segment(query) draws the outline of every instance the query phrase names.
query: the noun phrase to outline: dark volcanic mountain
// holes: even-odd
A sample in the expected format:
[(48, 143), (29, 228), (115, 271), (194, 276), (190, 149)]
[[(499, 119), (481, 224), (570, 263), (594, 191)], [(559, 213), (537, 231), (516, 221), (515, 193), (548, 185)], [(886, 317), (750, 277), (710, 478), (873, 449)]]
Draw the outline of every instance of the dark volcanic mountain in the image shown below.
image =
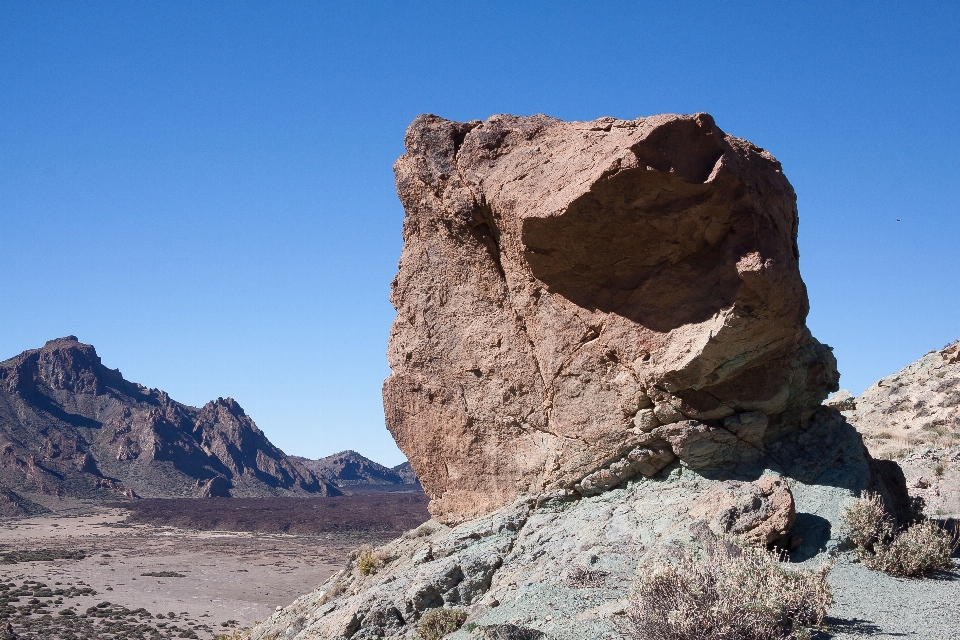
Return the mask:
[(272, 445), (235, 400), (219, 398), (198, 409), (174, 401), (164, 392), (124, 380), (119, 370), (104, 367), (93, 346), (80, 343), (70, 335), (0, 363), (0, 485), (24, 495), (52, 495), (85, 498), (102, 498), (121, 494), (132, 497), (229, 496), (253, 497), (339, 494), (338, 490)]
[(295, 458), (318, 477), (341, 488), (360, 489), (395, 489), (400, 488), (419, 489), (420, 485), (408, 462), (392, 468), (379, 464), (353, 451), (349, 450), (316, 460), (301, 458)]
[(396, 473), (403, 479), (404, 483), (411, 484), (420, 484), (418, 479), (409, 461), (408, 461), (391, 468)]

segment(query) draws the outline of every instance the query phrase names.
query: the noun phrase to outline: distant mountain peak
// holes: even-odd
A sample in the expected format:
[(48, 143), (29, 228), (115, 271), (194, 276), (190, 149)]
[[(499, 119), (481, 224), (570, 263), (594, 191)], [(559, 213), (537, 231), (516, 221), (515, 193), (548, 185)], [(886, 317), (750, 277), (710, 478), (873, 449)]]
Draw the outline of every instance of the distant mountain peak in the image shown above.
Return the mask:
[(408, 471), (410, 463), (405, 463), (395, 468), (390, 468), (375, 462), (352, 450), (347, 450), (316, 460), (296, 458), (316, 475), (342, 488), (397, 488), (407, 486), (411, 488), (419, 488), (419, 483), (412, 471)]
[(243, 496), (338, 494), (338, 490), (274, 446), (233, 398), (218, 398), (197, 409), (174, 401), (165, 392), (125, 380), (119, 370), (105, 368), (93, 346), (79, 342), (74, 335), (47, 341), (41, 349), (28, 350), (0, 364), (0, 485), (22, 494), (92, 497), (116, 494), (164, 497), (210, 494), (212, 485), (217, 495), (229, 494)]

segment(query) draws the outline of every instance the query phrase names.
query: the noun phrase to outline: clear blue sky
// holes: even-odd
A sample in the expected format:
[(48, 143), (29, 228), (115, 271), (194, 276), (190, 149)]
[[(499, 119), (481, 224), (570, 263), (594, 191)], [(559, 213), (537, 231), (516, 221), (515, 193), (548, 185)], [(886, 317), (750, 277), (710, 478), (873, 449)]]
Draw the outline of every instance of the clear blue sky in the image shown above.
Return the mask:
[(383, 426), (380, 392), (392, 309), (387, 296), (401, 248), (402, 209), (395, 195), (391, 168), (410, 120), (424, 111), (463, 121), (499, 113), (544, 113), (568, 120), (708, 111), (724, 130), (768, 149), (780, 159), (799, 196), (801, 266), (811, 300), (810, 326), (817, 337), (836, 348), (844, 385), (855, 392), (960, 335), (960, 4), (795, 2), (37, 2), (0, 2), (0, 359), (69, 333), (95, 345), (108, 366), (193, 406), (222, 395), (235, 397), (273, 441), (288, 452), (317, 458), (349, 447), (387, 464), (404, 460)]

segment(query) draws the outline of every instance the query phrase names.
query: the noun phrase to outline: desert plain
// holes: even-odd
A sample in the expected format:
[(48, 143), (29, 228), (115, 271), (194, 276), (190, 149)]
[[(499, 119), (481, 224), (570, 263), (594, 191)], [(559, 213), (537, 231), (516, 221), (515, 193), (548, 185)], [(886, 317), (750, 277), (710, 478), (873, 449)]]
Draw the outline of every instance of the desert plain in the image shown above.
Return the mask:
[[(231, 499), (145, 501), (131, 509), (113, 505), (85, 505), (52, 514), (2, 521), (0, 531), (0, 636), (8, 623), (19, 638), (215, 638), (255, 624), (317, 586), (342, 567), (353, 551), (363, 544), (378, 545), (398, 535), (399, 530), (426, 519), (425, 499), (418, 496), (358, 496), (329, 500), (321, 509), (310, 509), (311, 498), (302, 500), (298, 511), (283, 503), (264, 510), (260, 502)], [(374, 509), (385, 515), (374, 527), (363, 515)], [(330, 517), (331, 509), (338, 511), (340, 517)], [(382, 504), (388, 498), (393, 509)], [(180, 526), (165, 524), (174, 519)]]

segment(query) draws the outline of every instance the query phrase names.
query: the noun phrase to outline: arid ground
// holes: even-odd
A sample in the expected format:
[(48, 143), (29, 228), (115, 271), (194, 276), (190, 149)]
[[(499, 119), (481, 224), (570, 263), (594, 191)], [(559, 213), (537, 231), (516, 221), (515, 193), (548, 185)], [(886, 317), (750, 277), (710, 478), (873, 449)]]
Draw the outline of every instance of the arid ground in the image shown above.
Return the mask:
[[(344, 565), (349, 554), (361, 544), (378, 544), (427, 519), (426, 498), (419, 493), (335, 498), (275, 500), (152, 500), (133, 504), (133, 509), (96, 506), (67, 513), (0, 522), (0, 631), (9, 621), (20, 638), (211, 638), (266, 618), (278, 607), (311, 590)], [(378, 510), (383, 517), (378, 520), (369, 517)]]

